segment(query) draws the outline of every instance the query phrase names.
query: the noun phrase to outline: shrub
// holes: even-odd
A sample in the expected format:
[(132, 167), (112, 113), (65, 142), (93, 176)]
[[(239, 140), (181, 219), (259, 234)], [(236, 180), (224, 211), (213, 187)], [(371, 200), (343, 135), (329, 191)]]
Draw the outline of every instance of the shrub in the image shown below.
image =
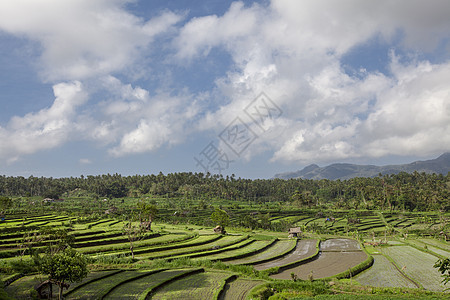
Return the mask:
[(255, 288), (251, 290), (248, 296), (248, 299), (260, 299), (262, 300), (267, 299), (274, 294), (273, 290), (270, 285), (271, 284), (264, 284), (262, 285), (256, 286)]

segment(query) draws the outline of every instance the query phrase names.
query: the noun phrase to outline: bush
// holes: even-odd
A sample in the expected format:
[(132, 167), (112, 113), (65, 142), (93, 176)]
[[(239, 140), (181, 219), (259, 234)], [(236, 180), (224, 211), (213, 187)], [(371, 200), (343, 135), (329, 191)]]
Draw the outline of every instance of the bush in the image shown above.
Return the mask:
[(28, 259), (18, 260), (13, 260), (8, 262), (4, 262), (0, 267), (0, 270), (4, 273), (10, 274), (13, 273), (28, 274), (36, 272), (38, 268), (34, 260), (30, 258), (26, 258)]
[(248, 299), (260, 299), (262, 300), (267, 299), (274, 294), (273, 290), (270, 285), (271, 284), (262, 284), (264, 285), (259, 285), (252, 289), (249, 294), (248, 297)]

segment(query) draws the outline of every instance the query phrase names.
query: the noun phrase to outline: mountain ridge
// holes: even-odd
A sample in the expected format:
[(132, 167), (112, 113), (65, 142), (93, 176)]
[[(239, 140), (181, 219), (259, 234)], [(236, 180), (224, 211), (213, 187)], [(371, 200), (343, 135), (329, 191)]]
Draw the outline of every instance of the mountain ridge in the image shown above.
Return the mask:
[(301, 170), (293, 172), (287, 172), (275, 174), (274, 178), (287, 179), (297, 178), (308, 179), (315, 179), (344, 180), (356, 177), (376, 177), (381, 173), (382, 175), (391, 174), (397, 174), (401, 172), (411, 173), (415, 171), (420, 172), (441, 174), (446, 175), (450, 170), (450, 152), (446, 152), (438, 157), (437, 158), (423, 161), (415, 161), (409, 164), (389, 165), (380, 166), (372, 165), (362, 165), (346, 163), (336, 163), (323, 167), (313, 164), (307, 166)]

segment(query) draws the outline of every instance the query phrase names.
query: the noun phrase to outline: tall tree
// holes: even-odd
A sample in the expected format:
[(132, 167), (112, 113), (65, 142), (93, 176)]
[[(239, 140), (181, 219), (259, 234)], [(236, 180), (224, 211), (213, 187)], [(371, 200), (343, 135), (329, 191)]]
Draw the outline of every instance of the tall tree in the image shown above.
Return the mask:
[(67, 248), (62, 251), (52, 255), (48, 254), (41, 259), (40, 269), (41, 273), (48, 275), (51, 282), (57, 285), (59, 289), (58, 299), (62, 300), (63, 290), (67, 285), (68, 282), (78, 282), (87, 276), (88, 272), (86, 258), (82, 254), (71, 248)]
[(222, 232), (225, 232), (225, 226), (228, 226), (230, 219), (228, 213), (222, 209), (216, 208), (214, 212), (211, 215), (211, 220), (214, 222), (218, 225), (222, 227)]
[(151, 226), (157, 215), (158, 211), (157, 206), (151, 203), (147, 203), (143, 201), (139, 201), (137, 207), (139, 211), (139, 217), (141, 224), (141, 226), (145, 228), (147, 231), (151, 231)]
[(134, 243), (142, 239), (144, 235), (144, 231), (142, 226), (136, 224), (131, 221), (128, 221), (124, 226), (123, 231), (127, 236), (128, 240), (130, 244), (130, 250), (132, 257), (133, 261), (135, 257), (134, 252)]
[(12, 206), (12, 202), (11, 198), (3, 196), (0, 196), (0, 215), (4, 215), (5, 214), (7, 209), (8, 209)]

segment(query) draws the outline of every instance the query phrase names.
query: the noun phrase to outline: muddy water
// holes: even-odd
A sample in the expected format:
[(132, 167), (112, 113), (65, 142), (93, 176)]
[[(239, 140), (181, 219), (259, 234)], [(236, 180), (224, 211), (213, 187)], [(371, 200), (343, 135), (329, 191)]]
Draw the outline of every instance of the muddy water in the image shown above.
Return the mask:
[(288, 269), (278, 274), (272, 275), (271, 278), (282, 279), (291, 279), (291, 273), (296, 274), (300, 279), (307, 280), (310, 273), (314, 279), (322, 278), (334, 275), (345, 271), (352, 267), (356, 266), (367, 258), (367, 255), (362, 251), (353, 251), (351, 252), (322, 252), (318, 259), (291, 269)]
[(315, 260), (296, 267), (285, 270), (278, 274), (272, 275), (271, 278), (282, 279), (291, 279), (291, 273), (296, 274), (299, 279), (309, 279), (308, 275), (312, 274), (314, 279), (322, 278), (332, 276), (345, 271), (357, 265), (367, 259), (367, 255), (362, 251), (358, 242), (350, 239), (331, 239), (321, 243), (319, 257)]
[(300, 240), (297, 245), (294, 251), (281, 258), (270, 261), (265, 263), (254, 265), (255, 270), (264, 270), (273, 267), (281, 266), (286, 264), (300, 260), (308, 257), (312, 255), (316, 252), (316, 246), (317, 240), (313, 239), (308, 239), (304, 240)]
[(341, 239), (330, 239), (325, 241), (321, 243), (320, 248), (321, 252), (330, 251), (340, 251), (338, 252), (345, 251), (356, 251), (361, 250), (359, 243), (355, 240), (349, 239), (339, 238)]

